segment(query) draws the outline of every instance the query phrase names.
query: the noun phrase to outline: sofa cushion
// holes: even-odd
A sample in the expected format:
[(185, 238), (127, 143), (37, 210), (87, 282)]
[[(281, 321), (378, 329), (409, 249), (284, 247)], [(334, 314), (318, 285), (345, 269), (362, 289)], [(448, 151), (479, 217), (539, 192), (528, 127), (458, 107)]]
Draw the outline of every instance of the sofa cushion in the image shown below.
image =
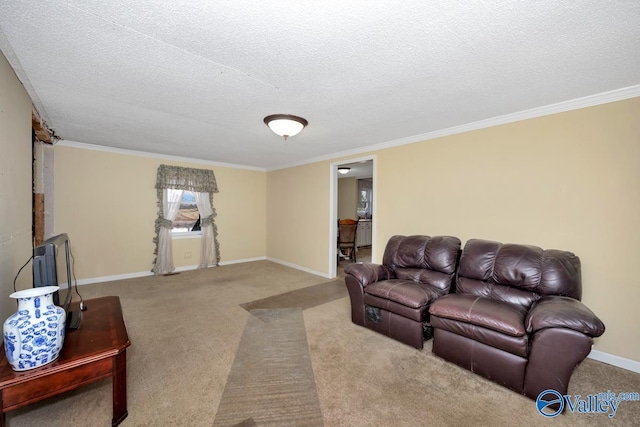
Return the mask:
[(423, 322), (428, 321), (429, 317), (428, 309), (430, 304), (447, 292), (427, 284), (410, 280), (392, 279), (374, 283), (366, 287), (364, 291), (364, 304), (382, 309), (410, 319), (419, 322)]
[[(475, 284), (471, 281), (455, 292), (460, 293), (469, 293), (477, 295), (496, 285), (501, 285), (500, 299), (507, 300), (512, 298), (514, 302), (530, 306), (540, 295), (561, 295), (580, 300), (582, 289), (581, 284), (580, 259), (571, 252), (556, 250), (544, 250), (536, 246), (515, 244), (504, 244), (488, 240), (472, 239), (466, 242), (460, 261), (458, 274), (460, 278), (473, 279), (479, 286), (467, 286)], [(508, 292), (509, 288), (519, 291), (514, 293)]]
[(395, 273), (395, 278), (419, 283), (428, 285), (433, 288), (436, 288), (441, 291), (441, 294), (447, 294), (452, 282), (452, 275), (433, 270), (417, 268), (396, 268)]
[(431, 315), (454, 320), (479, 326), (515, 337), (520, 337), (525, 335), (525, 325), (526, 309), (519, 305), (510, 304), (486, 298), (469, 295), (448, 294), (440, 298), (431, 305), (429, 310)]
[(444, 330), (465, 338), (482, 343), (494, 348), (499, 349), (524, 358), (528, 358), (529, 346), (529, 335), (515, 337), (490, 329), (468, 323), (450, 319), (438, 317), (434, 315), (430, 317), (431, 324), (435, 330)]
[(540, 295), (515, 287), (497, 284), (493, 282), (487, 282), (459, 276), (457, 281), (456, 290), (457, 294), (488, 298), (510, 304), (517, 304), (528, 309), (540, 298)]
[(390, 316), (385, 316), (384, 311), (389, 312), (398, 316), (406, 318), (416, 322), (422, 323), (428, 321), (429, 319), (428, 305), (417, 308), (411, 308), (393, 301), (370, 294), (365, 294), (363, 299), (366, 308), (368, 306), (375, 310), (380, 309), (382, 310), (381, 316), (384, 322), (385, 317), (390, 319)]
[(394, 270), (401, 268), (415, 268), (432, 270), (451, 275), (454, 273), (457, 265), (458, 253), (460, 249), (461, 243), (458, 238), (450, 236), (403, 236), (397, 235), (391, 237), (387, 244), (383, 258), (383, 264)]
[(423, 283), (409, 280), (394, 279), (377, 282), (370, 285), (365, 288), (365, 293), (395, 302), (414, 309), (423, 307), (432, 302), (443, 295), (443, 291), (439, 289)]

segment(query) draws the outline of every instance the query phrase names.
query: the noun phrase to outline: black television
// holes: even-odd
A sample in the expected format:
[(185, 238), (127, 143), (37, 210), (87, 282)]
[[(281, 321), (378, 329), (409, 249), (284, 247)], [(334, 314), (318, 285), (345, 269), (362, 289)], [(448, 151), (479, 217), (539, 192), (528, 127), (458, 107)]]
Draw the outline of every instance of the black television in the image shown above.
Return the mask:
[(33, 287), (52, 286), (57, 286), (60, 288), (53, 296), (54, 304), (64, 309), (66, 313), (67, 329), (75, 329), (79, 326), (80, 318), (80, 311), (71, 311), (70, 306), (72, 299), (72, 273), (70, 240), (66, 233), (62, 233), (48, 239), (33, 248)]

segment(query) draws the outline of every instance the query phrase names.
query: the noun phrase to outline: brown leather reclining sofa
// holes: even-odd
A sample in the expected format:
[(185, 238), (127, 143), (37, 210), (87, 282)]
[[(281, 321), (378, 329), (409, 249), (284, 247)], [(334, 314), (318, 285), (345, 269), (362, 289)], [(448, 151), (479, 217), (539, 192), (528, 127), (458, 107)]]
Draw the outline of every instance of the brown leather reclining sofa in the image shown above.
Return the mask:
[(437, 299), (449, 293), (455, 271), (461, 244), (459, 238), (448, 236), (394, 236), (388, 241), (383, 258), (383, 264), (351, 264), (345, 267), (345, 281), (351, 300), (351, 310), (353, 323), (363, 326), (420, 349), (423, 348), (424, 334), (430, 332), (424, 328), (428, 325), (429, 315), (428, 310), (431, 303)]
[[(552, 389), (566, 395), (569, 381), (575, 367), (589, 354), (594, 338), (603, 334), (605, 327), (601, 320), (581, 302), (581, 267), (579, 258), (572, 253), (558, 250), (544, 250), (538, 247), (473, 239), (466, 243), (457, 264), (456, 238), (448, 236), (393, 236), (387, 245), (382, 264), (352, 264), (345, 268), (347, 286), (351, 299), (353, 322), (382, 333), (418, 348), (422, 348), (422, 337), (418, 338), (416, 323), (421, 323), (420, 331), (428, 331), (433, 326), (433, 353), (460, 366), (533, 399), (545, 390)], [(447, 277), (453, 280), (448, 287)], [(440, 277), (435, 283), (431, 277)]]

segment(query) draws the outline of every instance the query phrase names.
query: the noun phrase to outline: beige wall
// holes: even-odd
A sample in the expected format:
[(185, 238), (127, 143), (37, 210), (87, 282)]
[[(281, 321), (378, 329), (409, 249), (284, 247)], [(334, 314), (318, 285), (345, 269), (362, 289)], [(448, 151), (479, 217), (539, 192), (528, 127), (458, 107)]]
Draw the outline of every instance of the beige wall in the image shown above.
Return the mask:
[(356, 178), (343, 178), (338, 180), (338, 211), (337, 209), (338, 219), (347, 218), (357, 219), (358, 186)]
[(318, 272), (328, 272), (329, 230), (329, 186), (330, 172), (328, 163), (322, 162), (303, 166), (269, 172), (267, 179), (267, 256), (271, 258), (289, 263)]
[[(607, 331), (596, 343), (596, 349), (640, 361), (640, 338), (638, 334), (640, 291), (636, 275), (629, 267), (636, 264), (640, 240), (640, 98), (608, 104), (381, 151), (378, 160), (378, 190), (384, 203), (378, 205), (378, 249), (392, 234), (453, 234), (463, 239), (482, 238), (570, 250), (581, 257), (583, 269), (583, 300), (606, 323)], [(429, 183), (421, 193), (416, 186), (406, 187), (405, 182)], [(405, 173), (396, 174), (400, 165)]]
[[(31, 114), (32, 110), (30, 98), (3, 55), (0, 52), (0, 154), (0, 217), (0, 317), (3, 321), (16, 310), (16, 303), (7, 296), (13, 292), (13, 281), (21, 266), (28, 260), (32, 252), (32, 210), (31, 159), (32, 155)], [(19, 276), (16, 289), (23, 289), (32, 286), (31, 268), (29, 264)]]
[[(219, 231), (221, 262), (266, 256), (266, 248), (266, 172), (170, 161), (147, 157), (55, 145), (54, 154), (54, 233), (69, 233), (76, 262), (76, 275), (78, 279), (88, 279), (118, 275), (147, 272), (151, 270), (154, 257), (154, 223), (157, 213), (155, 182), (157, 169), (163, 163), (214, 170), (220, 192), (214, 195), (214, 205), (218, 214), (216, 221)], [(198, 265), (200, 253), (200, 239), (174, 240), (174, 260), (176, 267)], [(185, 252), (192, 252), (192, 259), (185, 258)]]
[[(606, 324), (607, 332), (596, 341), (595, 349), (640, 362), (640, 340), (637, 330), (640, 319), (640, 288), (634, 269), (640, 243), (640, 98), (617, 102), (378, 151), (377, 156), (377, 217), (376, 258), (380, 259), (387, 240), (392, 234), (452, 234), (462, 239), (481, 238), (569, 250), (579, 255), (583, 266), (583, 300)], [(329, 161), (271, 172), (268, 179), (268, 255), (328, 273)], [(312, 214), (288, 214), (291, 207), (308, 197), (311, 187), (314, 193)], [(284, 228), (295, 230), (297, 238), (281, 239)]]

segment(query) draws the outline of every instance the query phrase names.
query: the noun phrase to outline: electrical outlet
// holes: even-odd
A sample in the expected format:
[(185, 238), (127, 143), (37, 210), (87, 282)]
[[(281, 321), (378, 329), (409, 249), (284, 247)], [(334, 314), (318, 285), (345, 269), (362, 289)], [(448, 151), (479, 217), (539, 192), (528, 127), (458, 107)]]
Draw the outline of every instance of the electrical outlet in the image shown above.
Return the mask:
[(187, 259), (193, 258), (192, 257), (192, 253), (190, 252), (185, 252), (184, 254), (184, 258)]

